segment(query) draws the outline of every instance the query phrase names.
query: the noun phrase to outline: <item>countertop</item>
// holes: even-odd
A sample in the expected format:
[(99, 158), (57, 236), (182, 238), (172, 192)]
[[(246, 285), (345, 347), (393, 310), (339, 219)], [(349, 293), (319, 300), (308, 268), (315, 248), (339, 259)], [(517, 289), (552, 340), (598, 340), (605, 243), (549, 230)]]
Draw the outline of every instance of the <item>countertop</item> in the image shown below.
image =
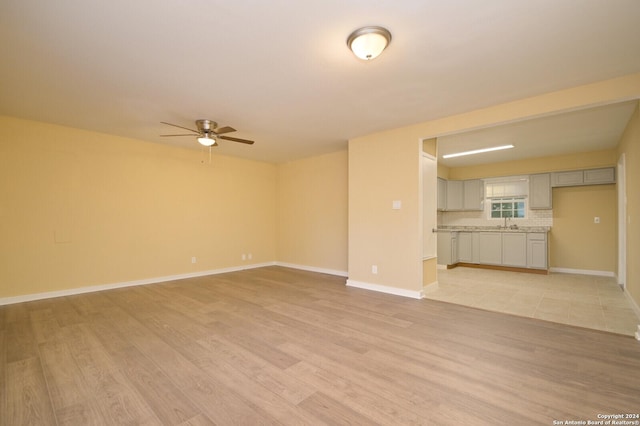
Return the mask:
[(506, 227), (508, 228), (493, 226), (440, 226), (434, 231), (439, 232), (497, 232), (520, 233), (546, 233), (550, 231), (551, 227), (535, 226), (523, 226), (515, 228)]

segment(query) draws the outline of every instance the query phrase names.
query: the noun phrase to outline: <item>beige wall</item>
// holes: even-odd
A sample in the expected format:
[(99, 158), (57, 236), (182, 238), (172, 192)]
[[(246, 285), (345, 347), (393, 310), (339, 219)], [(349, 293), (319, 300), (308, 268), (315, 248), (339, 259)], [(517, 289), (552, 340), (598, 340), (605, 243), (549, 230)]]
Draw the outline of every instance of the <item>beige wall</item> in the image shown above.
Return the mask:
[[(594, 186), (553, 188), (553, 224), (549, 244), (551, 267), (609, 272), (614, 275), (617, 270), (617, 194), (616, 185), (598, 185)], [(600, 224), (593, 223), (595, 216), (600, 218)]]
[[(218, 269), (274, 261), (276, 256), (276, 165), (215, 155), (210, 165), (205, 151), (178, 148), (30, 121), (0, 116), (0, 236), (0, 298), (70, 289)], [(241, 253), (252, 254), (253, 260), (242, 262)], [(192, 255), (198, 259), (196, 264), (191, 263)]]
[(638, 187), (640, 180), (640, 107), (637, 107), (627, 127), (619, 145), (619, 154), (625, 154), (626, 170), (626, 180), (627, 184), (626, 189), (627, 207), (626, 211), (627, 229), (626, 235), (627, 243), (627, 254), (626, 287), (638, 306), (640, 303), (640, 262), (637, 261), (640, 259), (640, 191)]
[[(349, 141), (349, 281), (391, 287), (418, 293), (422, 291), (422, 227), (420, 188), (422, 143), (419, 137), (398, 132), (389, 137), (383, 133)], [(397, 210), (392, 209), (393, 200), (401, 201), (401, 208)], [(378, 265), (378, 274), (372, 273), (372, 265)]]
[(345, 274), (347, 270), (347, 256), (348, 242), (347, 238), (348, 180), (348, 154), (346, 150), (334, 153), (298, 160), (278, 165), (278, 223), (277, 256), (278, 261), (301, 266), (324, 269)]
[[(423, 271), (415, 241), (416, 230), (421, 233), (418, 225), (420, 194), (418, 186), (418, 163), (419, 149), (414, 149), (415, 141), (433, 137), (536, 117), (627, 100), (640, 98), (640, 73), (614, 79), (572, 88), (468, 112), (397, 129), (388, 130), (350, 140), (349, 149), (350, 184), (349, 189), (349, 268), (350, 278), (366, 281), (382, 282), (386, 286), (401, 288), (414, 288), (417, 282), (422, 283), (422, 275), (432, 275)], [(394, 197), (402, 197), (404, 211), (397, 215), (391, 214), (386, 207)], [(371, 264), (380, 260), (384, 259), (386, 276), (373, 276), (370, 272)], [(440, 169), (439, 174), (443, 177), (445, 170)], [(416, 269), (420, 277), (416, 280)]]

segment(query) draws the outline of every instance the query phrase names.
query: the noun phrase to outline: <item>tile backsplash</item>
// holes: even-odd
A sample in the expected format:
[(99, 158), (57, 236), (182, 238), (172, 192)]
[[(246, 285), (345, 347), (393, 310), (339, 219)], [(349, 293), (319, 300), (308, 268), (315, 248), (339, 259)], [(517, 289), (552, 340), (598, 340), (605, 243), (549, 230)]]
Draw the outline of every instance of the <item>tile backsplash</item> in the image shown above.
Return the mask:
[[(438, 226), (496, 226), (503, 223), (505, 219), (488, 219), (488, 211), (459, 211), (445, 212), (439, 211), (437, 218)], [(535, 226), (552, 227), (553, 223), (553, 210), (527, 210), (527, 217), (522, 219), (516, 218), (508, 220), (507, 225), (516, 224), (519, 226)]]

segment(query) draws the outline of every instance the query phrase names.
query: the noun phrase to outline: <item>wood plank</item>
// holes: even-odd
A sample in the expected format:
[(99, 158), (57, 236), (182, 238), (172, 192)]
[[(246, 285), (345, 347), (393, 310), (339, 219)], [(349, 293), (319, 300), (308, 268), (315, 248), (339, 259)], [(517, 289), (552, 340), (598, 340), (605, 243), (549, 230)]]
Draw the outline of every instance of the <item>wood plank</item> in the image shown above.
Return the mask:
[(93, 398), (87, 398), (83, 402), (58, 409), (55, 412), (58, 426), (75, 426), (79, 425), (88, 426), (98, 426), (107, 424), (107, 421), (103, 417), (97, 404)]
[(335, 425), (340, 425), (369, 424), (374, 420), (364, 416), (333, 398), (321, 392), (316, 392), (299, 403), (300, 407), (308, 411), (325, 423)]
[(0, 414), (0, 424), (7, 425), (22, 425), (26, 426), (45, 425), (56, 425), (56, 421), (38, 358), (35, 357), (8, 363), (6, 375), (6, 411)]
[(124, 374), (120, 370), (116, 360), (112, 359), (93, 333), (89, 325), (82, 324), (69, 327), (70, 339), (68, 343), (69, 348), (89, 388), (90, 392), (94, 395), (103, 416), (107, 423), (118, 424), (129, 424), (152, 425), (161, 422), (143, 398), (139, 394)]
[(6, 361), (10, 363), (17, 361), (34, 358), (38, 356), (37, 341), (32, 329), (30, 320), (27, 317), (26, 319), (10, 322), (7, 326), (7, 340), (9, 343), (6, 349)]
[(85, 382), (80, 370), (67, 345), (67, 342), (59, 341), (51, 341), (41, 344), (39, 348), (40, 360), (42, 364), (45, 377), (47, 381), (51, 400), (55, 410), (59, 410), (72, 406), (80, 406), (85, 403), (91, 391)]

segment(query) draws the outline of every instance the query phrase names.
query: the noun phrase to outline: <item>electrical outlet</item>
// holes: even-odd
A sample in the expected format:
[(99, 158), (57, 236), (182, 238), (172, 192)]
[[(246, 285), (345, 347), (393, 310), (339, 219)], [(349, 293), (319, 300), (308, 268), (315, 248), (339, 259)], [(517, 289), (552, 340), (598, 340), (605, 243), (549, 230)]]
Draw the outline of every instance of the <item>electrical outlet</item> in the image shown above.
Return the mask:
[(194, 264), (198, 261), (197, 260), (195, 256), (194, 255), (191, 259), (191, 263)]
[(252, 253), (249, 253), (248, 256), (248, 260), (252, 260)]
[(594, 222), (595, 224), (599, 224), (600, 222), (600, 217), (594, 217)]
[(241, 256), (243, 261), (245, 261), (247, 257), (246, 254), (242, 254), (242, 256)]
[(372, 265), (371, 270), (371, 271), (373, 274), (377, 274), (378, 273), (378, 269), (377, 265)]

